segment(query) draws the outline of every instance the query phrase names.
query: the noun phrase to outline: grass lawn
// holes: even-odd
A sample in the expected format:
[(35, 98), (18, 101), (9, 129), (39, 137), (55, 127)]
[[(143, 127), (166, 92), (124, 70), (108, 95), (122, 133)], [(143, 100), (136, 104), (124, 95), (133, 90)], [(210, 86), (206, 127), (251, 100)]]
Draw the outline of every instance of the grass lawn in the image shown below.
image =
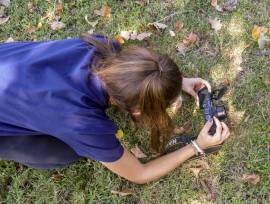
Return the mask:
[[(228, 123), (231, 128), (231, 137), (218, 154), (203, 159), (208, 163), (210, 168), (202, 170), (197, 179), (191, 171), (189, 167), (198, 165), (196, 161), (187, 162), (165, 177), (157, 181), (144, 185), (137, 185), (126, 181), (110, 172), (97, 162), (84, 160), (59, 170), (44, 171), (23, 167), (13, 162), (0, 161), (0, 203), (206, 203), (210, 202), (219, 203), (270, 203), (270, 77), (270, 55), (262, 55), (257, 44), (251, 37), (251, 31), (254, 25), (262, 25), (270, 29), (270, 0), (241, 0), (235, 11), (223, 13), (215, 10), (211, 5), (210, 0), (183, 0), (151, 1), (147, 4), (141, 5), (129, 0), (122, 1), (106, 0), (90, 0), (64, 1), (63, 11), (55, 6), (55, 0), (35, 0), (36, 8), (30, 5), (28, 0), (12, 0), (11, 5), (3, 11), (11, 17), (8, 22), (0, 26), (0, 41), (6, 41), (10, 36), (15, 40), (37, 40), (60, 39), (70, 37), (77, 37), (82, 32), (88, 31), (92, 27), (84, 20), (87, 14), (89, 21), (99, 20), (94, 32), (114, 37), (124, 30), (135, 30), (139, 32), (148, 32), (147, 24), (159, 20), (169, 26), (163, 31), (150, 30), (153, 34), (148, 38), (140, 42), (136, 41), (129, 41), (123, 45), (133, 44), (141, 45), (163, 53), (167, 53), (174, 59), (185, 76), (197, 76), (207, 79), (215, 86), (225, 81), (230, 84), (228, 91), (224, 98), (228, 110), (229, 118)], [(146, 131), (140, 130), (134, 134), (134, 129), (130, 123), (130, 117), (110, 109), (109, 113), (126, 135), (121, 139), (127, 148), (134, 147), (136, 143), (146, 154), (150, 155)], [(191, 126), (190, 133), (197, 134), (203, 125), (201, 112), (195, 109), (192, 99), (184, 94), (182, 107), (179, 114), (175, 118), (176, 125), (182, 126), (188, 120)], [(185, 56), (176, 52), (175, 45), (191, 32), (196, 33), (200, 39), (197, 45), (191, 46)], [(98, 9), (107, 4), (112, 10), (112, 19), (108, 20), (103, 17), (94, 17), (94, 10)], [(54, 20), (54, 14), (61, 16), (61, 20), (66, 26), (59, 30), (52, 30), (48, 24)], [(223, 25), (219, 32), (215, 33), (208, 22), (209, 17), (218, 17)], [(254, 174), (260, 177), (260, 181), (255, 185), (242, 179), (244, 174)], [(135, 191), (134, 195), (122, 196), (112, 194), (111, 190), (121, 191), (127, 189)], [(175, 27), (177, 21), (184, 22), (184, 27), (177, 32)], [(169, 28), (177, 33), (175, 37), (170, 37)], [(47, 11), (51, 14), (48, 19), (41, 19)], [(219, 0), (220, 5), (226, 1)]]

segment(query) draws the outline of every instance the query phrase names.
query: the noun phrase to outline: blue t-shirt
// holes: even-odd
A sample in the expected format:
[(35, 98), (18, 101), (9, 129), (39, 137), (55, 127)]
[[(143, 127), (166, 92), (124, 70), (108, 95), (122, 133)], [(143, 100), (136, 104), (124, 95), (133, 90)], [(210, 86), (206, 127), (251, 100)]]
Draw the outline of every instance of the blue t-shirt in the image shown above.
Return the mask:
[[(13, 136), (11, 137), (46, 134), (53, 136), (63, 141), (75, 150), (75, 152), (81, 156), (105, 162), (111, 162), (120, 158), (123, 153), (123, 148), (115, 136), (117, 129), (116, 125), (106, 115), (105, 110), (108, 106), (108, 96), (101, 81), (98, 77), (91, 73), (91, 61), (95, 52), (96, 48), (77, 38), (73, 39), (58, 40), (43, 42), (24, 42), (0, 43), (0, 136)], [(98, 40), (104, 40), (104, 38), (96, 36)]]

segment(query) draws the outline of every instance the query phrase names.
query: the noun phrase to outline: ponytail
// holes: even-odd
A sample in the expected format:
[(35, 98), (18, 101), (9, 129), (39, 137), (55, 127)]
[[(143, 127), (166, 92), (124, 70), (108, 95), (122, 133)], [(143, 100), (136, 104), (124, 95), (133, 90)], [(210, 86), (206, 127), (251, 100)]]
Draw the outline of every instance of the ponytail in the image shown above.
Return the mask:
[(97, 40), (98, 37), (85, 34), (83, 34), (82, 39), (92, 45), (96, 48), (94, 63), (91, 63), (91, 67), (93, 67), (95, 72), (104, 83), (108, 94), (113, 102), (115, 106), (132, 114), (136, 109), (141, 112), (139, 118), (131, 116), (135, 123), (143, 124), (151, 130), (151, 147), (158, 152), (162, 152), (166, 139), (172, 131), (172, 122), (165, 109), (179, 96), (182, 86), (182, 75), (177, 66), (167, 55), (159, 55), (141, 47), (130, 47), (121, 51), (119, 44), (107, 38)]

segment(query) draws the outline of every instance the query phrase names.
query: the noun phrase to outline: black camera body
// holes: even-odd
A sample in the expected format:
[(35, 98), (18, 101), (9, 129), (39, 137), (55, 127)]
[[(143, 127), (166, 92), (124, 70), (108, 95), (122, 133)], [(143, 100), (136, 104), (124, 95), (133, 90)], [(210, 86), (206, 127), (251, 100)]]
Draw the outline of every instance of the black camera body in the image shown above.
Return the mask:
[[(213, 117), (215, 117), (219, 119), (221, 121), (225, 120), (227, 116), (225, 107), (223, 106), (216, 106), (214, 102), (216, 99), (216, 101), (220, 99), (224, 94), (227, 88), (223, 87), (221, 89), (213, 91), (211, 94), (206, 87), (204, 87), (198, 91), (198, 95), (199, 99), (200, 107), (203, 111), (203, 114), (205, 122), (206, 122), (213, 119)], [(216, 127), (215, 122), (210, 129), (209, 132), (210, 135), (214, 135), (216, 131)]]

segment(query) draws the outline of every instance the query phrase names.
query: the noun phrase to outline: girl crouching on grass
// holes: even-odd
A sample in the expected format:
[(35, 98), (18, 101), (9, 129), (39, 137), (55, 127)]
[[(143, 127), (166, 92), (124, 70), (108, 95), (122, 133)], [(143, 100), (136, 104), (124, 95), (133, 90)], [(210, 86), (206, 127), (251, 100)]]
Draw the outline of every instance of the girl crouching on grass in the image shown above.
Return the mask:
[(121, 110), (129, 112), (131, 116), (151, 131), (151, 145), (154, 150), (161, 152), (164, 145), (162, 141), (172, 133), (172, 122), (165, 109), (176, 100), (182, 90), (191, 95), (198, 101), (197, 90), (204, 86), (211, 88), (207, 81), (199, 78), (183, 78), (176, 64), (166, 55), (158, 54), (141, 47), (131, 47), (121, 50), (119, 44), (105, 37), (97, 35), (84, 35), (80, 38), (42, 42), (17, 42), (0, 44), (0, 158), (6, 160), (12, 160), (34, 168), (47, 169), (60, 167), (83, 158), (87, 158), (99, 161), (111, 171), (133, 182), (142, 184), (162, 177), (196, 154), (198, 149), (205, 149), (223, 143), (228, 137), (230, 133), (226, 124), (214, 118), (217, 128), (214, 137), (207, 134), (214, 121), (207, 122), (194, 142), (197, 146), (189, 144), (180, 149), (143, 164), (127, 150), (122, 147), (116, 137), (117, 127), (108, 117), (105, 112), (108, 107), (115, 106)]

